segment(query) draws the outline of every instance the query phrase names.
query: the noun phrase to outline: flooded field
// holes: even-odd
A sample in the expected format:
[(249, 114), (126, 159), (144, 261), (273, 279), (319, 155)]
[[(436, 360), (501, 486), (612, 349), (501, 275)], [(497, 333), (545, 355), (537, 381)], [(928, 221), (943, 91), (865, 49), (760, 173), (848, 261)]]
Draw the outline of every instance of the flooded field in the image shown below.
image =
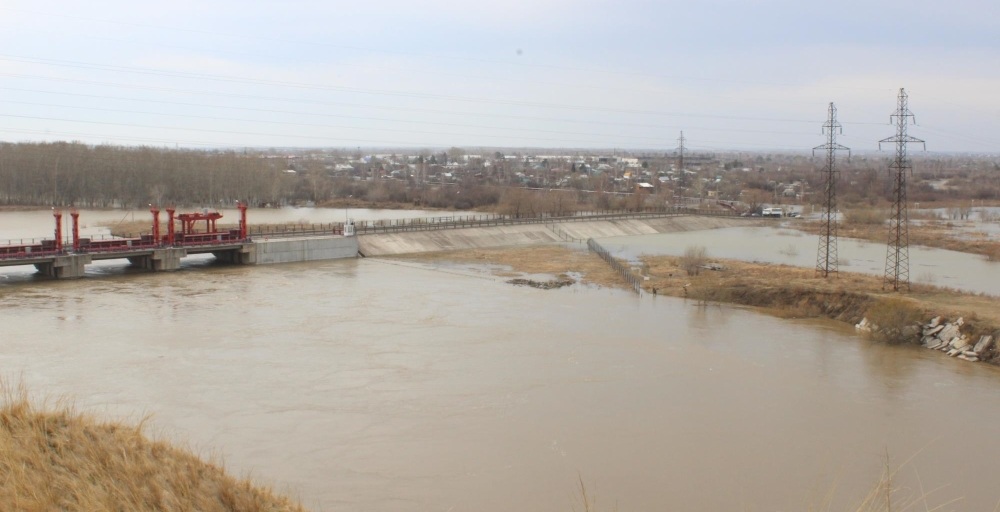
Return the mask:
[[(642, 254), (680, 256), (690, 246), (704, 246), (710, 258), (735, 259), (744, 261), (777, 263), (811, 268), (815, 266), (818, 246), (818, 236), (792, 229), (767, 227), (739, 227), (721, 229), (599, 239), (600, 243), (619, 257), (634, 258)], [(1000, 294), (1000, 263), (987, 261), (983, 256), (918, 246), (910, 246), (910, 280), (914, 282), (944, 286), (977, 293)], [(886, 244), (842, 238), (837, 241), (841, 271), (883, 275), (885, 270)]]

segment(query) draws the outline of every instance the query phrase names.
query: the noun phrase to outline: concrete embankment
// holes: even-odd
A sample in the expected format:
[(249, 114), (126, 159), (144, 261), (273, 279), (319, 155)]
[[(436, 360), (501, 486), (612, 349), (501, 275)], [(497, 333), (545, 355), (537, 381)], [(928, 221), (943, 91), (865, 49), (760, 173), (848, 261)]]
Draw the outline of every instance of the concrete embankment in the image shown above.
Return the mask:
[(553, 224), (531, 224), (374, 234), (359, 236), (359, 249), (366, 256), (386, 256), (404, 254), (496, 247), (559, 243), (572, 239), (581, 241), (591, 238), (598, 238), (663, 233), (720, 228), (747, 225), (748, 219), (727, 217), (689, 216), (676, 216), (659, 218), (561, 222)]

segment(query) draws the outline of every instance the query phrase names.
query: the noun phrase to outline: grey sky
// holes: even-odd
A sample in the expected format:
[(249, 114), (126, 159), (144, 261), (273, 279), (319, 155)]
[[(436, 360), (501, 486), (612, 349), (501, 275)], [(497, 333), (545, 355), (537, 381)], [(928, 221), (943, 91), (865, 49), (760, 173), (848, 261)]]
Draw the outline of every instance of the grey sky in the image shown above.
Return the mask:
[(0, 141), (76, 140), (130, 145), (372, 147), (460, 146), (672, 149), (681, 129), (694, 149), (805, 150), (823, 142), (820, 131), (829, 101), (836, 102), (845, 131), (840, 141), (856, 150), (876, 150), (878, 140), (894, 134), (889, 122), (899, 87), (907, 89), (918, 124), (909, 133), (928, 142), (928, 150), (1000, 152), (1000, 32), (995, 26), (1000, 10), (996, 1), (821, 2), (795, 1), (608, 2), (555, 0), (457, 1), (282, 2), (180, 1), (151, 3), (130, 1), (61, 2), (0, 0)]

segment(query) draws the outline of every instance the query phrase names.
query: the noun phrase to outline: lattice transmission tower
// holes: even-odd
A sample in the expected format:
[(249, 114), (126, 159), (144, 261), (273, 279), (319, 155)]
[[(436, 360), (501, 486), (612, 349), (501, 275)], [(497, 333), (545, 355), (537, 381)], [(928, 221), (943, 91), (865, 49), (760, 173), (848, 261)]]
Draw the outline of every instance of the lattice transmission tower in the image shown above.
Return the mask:
[(911, 142), (923, 144), (926, 150), (925, 142), (907, 134), (908, 121), (915, 123), (915, 117), (908, 107), (908, 96), (903, 88), (900, 88), (897, 101), (897, 109), (890, 117), (890, 122), (895, 122), (897, 130), (896, 135), (879, 141), (879, 149), (883, 143), (895, 143), (896, 150), (894, 159), (888, 166), (893, 179), (893, 202), (890, 213), (886, 263), (883, 284), (883, 290), (891, 286), (893, 291), (910, 290), (908, 240), (908, 222), (906, 180), (907, 172), (912, 173), (912, 165), (907, 156), (907, 144)]
[(826, 165), (824, 171), (824, 206), (821, 215), (821, 224), (823, 228), (819, 241), (816, 270), (824, 277), (839, 271), (839, 263), (837, 243), (837, 214), (836, 187), (838, 171), (835, 166), (837, 150), (846, 150), (850, 156), (850, 148), (837, 143), (837, 135), (842, 132), (842, 127), (837, 120), (837, 109), (831, 101), (828, 110), (828, 118), (823, 127), (823, 131), (827, 136), (827, 143), (813, 148), (813, 155), (818, 150), (826, 150)]
[[(687, 182), (684, 170), (684, 163), (685, 139), (682, 130), (678, 139), (678, 146), (677, 150), (678, 156), (678, 183), (676, 187), (677, 195), (676, 203), (679, 203), (684, 200), (683, 189)], [(686, 206), (686, 201), (684, 205)]]

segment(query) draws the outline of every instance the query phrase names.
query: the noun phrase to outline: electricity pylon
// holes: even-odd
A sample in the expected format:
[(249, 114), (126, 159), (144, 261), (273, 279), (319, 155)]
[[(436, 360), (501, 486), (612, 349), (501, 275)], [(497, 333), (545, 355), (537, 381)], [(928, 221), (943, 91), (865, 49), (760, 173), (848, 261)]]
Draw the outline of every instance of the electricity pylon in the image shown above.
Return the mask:
[[(676, 187), (677, 193), (677, 203), (684, 201), (683, 190), (687, 182), (684, 167), (684, 163), (685, 139), (682, 130), (678, 139), (679, 145), (677, 149), (678, 155), (678, 183)], [(686, 202), (684, 204), (686, 207)]]
[(823, 126), (823, 131), (827, 136), (827, 143), (813, 148), (813, 155), (818, 150), (826, 150), (827, 156), (824, 172), (824, 206), (821, 216), (821, 224), (824, 230), (820, 235), (816, 267), (817, 273), (827, 278), (830, 274), (839, 272), (839, 263), (837, 243), (836, 183), (838, 171), (835, 166), (837, 150), (846, 150), (850, 156), (850, 148), (837, 143), (837, 135), (842, 132), (842, 127), (836, 118), (837, 112), (835, 105), (831, 102), (828, 109), (828, 120)]
[(926, 149), (925, 142), (907, 134), (908, 119), (915, 123), (915, 117), (908, 108), (908, 96), (903, 88), (900, 88), (897, 100), (897, 109), (890, 117), (890, 122), (895, 122), (897, 130), (896, 135), (879, 141), (879, 149), (883, 143), (895, 143), (896, 149), (895, 157), (888, 167), (893, 176), (893, 202), (890, 213), (886, 263), (883, 284), (883, 290), (891, 285), (893, 291), (910, 290), (908, 242), (908, 222), (906, 180), (907, 171), (912, 175), (912, 165), (907, 156), (907, 146), (909, 142), (922, 143)]

